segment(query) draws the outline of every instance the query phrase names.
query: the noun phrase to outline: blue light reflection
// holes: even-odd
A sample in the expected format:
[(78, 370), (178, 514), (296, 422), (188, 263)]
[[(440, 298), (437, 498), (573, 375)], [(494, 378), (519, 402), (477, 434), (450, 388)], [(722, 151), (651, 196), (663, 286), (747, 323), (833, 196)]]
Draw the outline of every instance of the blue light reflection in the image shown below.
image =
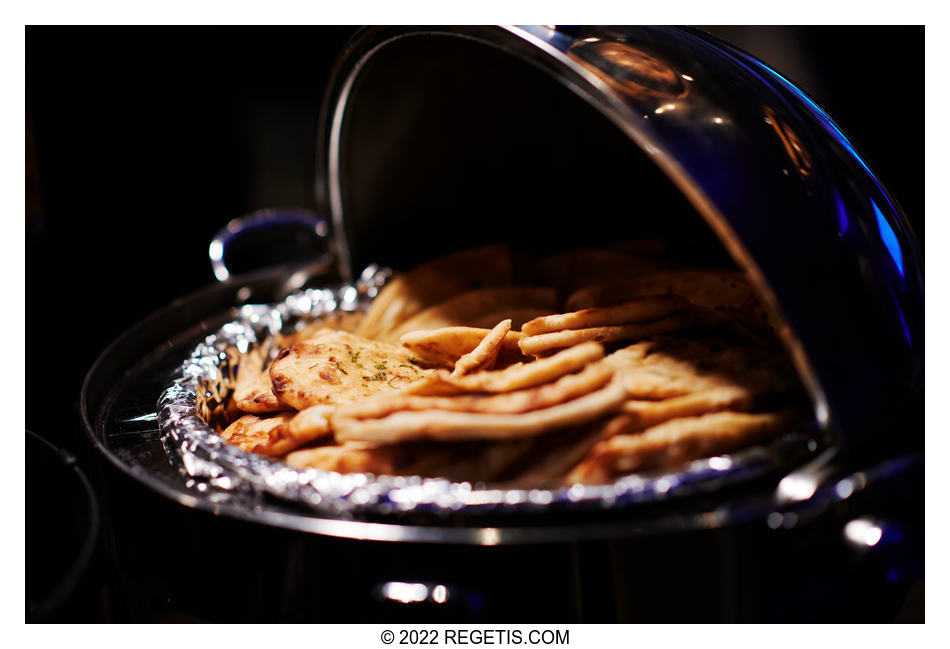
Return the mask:
[[(896, 207), (892, 204), (881, 183), (845, 135), (829, 116), (813, 101), (802, 91), (780, 74), (762, 62), (755, 59), (748, 58), (753, 62), (766, 71), (785, 88), (803, 101), (830, 131), (838, 142), (852, 155), (855, 160), (866, 172), (880, 191), (881, 195), (894, 215), (898, 213)], [(893, 230), (887, 223), (886, 228), (895, 244), (897, 240)], [(875, 204), (875, 209), (880, 227), (882, 217), (880, 211)], [(898, 262), (902, 278), (904, 273), (902, 261)], [(898, 255), (895, 260), (901, 259), (898, 247)], [(885, 240), (885, 244), (891, 251), (891, 247)], [(882, 236), (884, 231), (882, 227)]]
[(895, 298), (895, 303), (897, 307), (896, 311), (898, 315), (904, 336), (906, 343), (907, 341), (908, 346), (912, 346), (912, 342), (910, 332), (907, 323), (900, 305)]
[(848, 220), (847, 213), (840, 195), (836, 190), (835, 192), (835, 198), (838, 214), (838, 222), (839, 234), (843, 235), (846, 231), (848, 227)]
[(904, 277), (904, 271), (902, 255), (900, 244), (893, 229), (887, 221), (877, 204), (871, 199), (871, 205), (874, 212), (878, 228), (883, 242), (885, 246), (896, 265), (901, 276)]

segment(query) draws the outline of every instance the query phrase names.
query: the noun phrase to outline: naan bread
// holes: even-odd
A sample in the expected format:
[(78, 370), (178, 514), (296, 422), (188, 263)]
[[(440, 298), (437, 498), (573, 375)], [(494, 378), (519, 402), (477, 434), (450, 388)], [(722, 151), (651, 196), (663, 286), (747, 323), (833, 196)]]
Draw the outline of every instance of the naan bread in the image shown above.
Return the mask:
[(755, 348), (729, 344), (718, 341), (699, 341), (668, 338), (659, 338), (628, 346), (609, 355), (605, 360), (621, 373), (627, 392), (635, 399), (665, 399), (717, 388), (730, 387), (742, 388), (752, 396), (800, 389), (797, 378), (791, 366), (782, 355)]
[(390, 444), (414, 440), (453, 441), (480, 440), (511, 440), (534, 436), (561, 427), (576, 426), (619, 410), (627, 396), (619, 381), (612, 381), (601, 389), (572, 400), (550, 407), (519, 414), (478, 414), (433, 410), (418, 412), (399, 412), (377, 419), (356, 419), (335, 415), (331, 421), (338, 441), (361, 441)]
[(614, 369), (602, 361), (589, 365), (577, 374), (567, 374), (552, 382), (531, 388), (493, 394), (461, 394), (454, 396), (423, 396), (401, 392), (380, 395), (341, 406), (338, 411), (340, 417), (361, 419), (382, 417), (396, 412), (438, 410), (477, 413), (516, 414), (549, 407), (578, 397), (598, 389), (614, 376)]
[(675, 418), (701, 415), (722, 410), (745, 411), (752, 407), (754, 395), (749, 389), (736, 386), (724, 386), (695, 392), (681, 396), (654, 401), (648, 400), (630, 400), (625, 402), (623, 410), (625, 414), (623, 424), (613, 429), (610, 434), (621, 434), (643, 429)]
[[(774, 326), (751, 284), (741, 272), (718, 270), (671, 270), (661, 241), (615, 243), (610, 249), (572, 251), (549, 256), (536, 263), (529, 253), (513, 256), (506, 246), (491, 246), (452, 254), (396, 276), (378, 293), (366, 315), (338, 312), (271, 340), (282, 351), (274, 361), (260, 348), (242, 357), (229, 409), (216, 425), (233, 420), (220, 434), (246, 451), (284, 458), (288, 465), (348, 473), (436, 476), (455, 481), (491, 481), (507, 487), (553, 486), (573, 481), (599, 483), (630, 472), (673, 467), (691, 459), (733, 450), (789, 428), (787, 415), (760, 411), (802, 389), (786, 357), (766, 351)], [(712, 325), (704, 334), (740, 338), (753, 346), (727, 344), (719, 341), (655, 337), (664, 334), (689, 335)], [(629, 345), (606, 356), (602, 342)]]
[(512, 330), (517, 331), (522, 329), (524, 323), (539, 317), (553, 313), (557, 309), (552, 307), (548, 308), (531, 307), (517, 308), (510, 307), (501, 310), (488, 312), (482, 315), (475, 316), (468, 324), (473, 327), (490, 327), (501, 320), (508, 319), (512, 320)]
[(370, 473), (378, 475), (422, 475), (431, 467), (447, 460), (451, 455), (451, 449), (430, 448), (422, 454), (419, 449), (410, 445), (372, 446), (359, 443), (351, 443), (333, 446), (323, 446), (291, 452), (284, 461), (293, 468), (301, 469), (308, 467), (340, 473)]
[(255, 415), (244, 415), (231, 424), (221, 433), (221, 437), (245, 451), (270, 456), (282, 455), (300, 446), (310, 440), (300, 440), (289, 436), (286, 430), (286, 424), (297, 414), (292, 412), (282, 412), (266, 418), (262, 418)]
[(729, 307), (741, 310), (752, 307), (758, 300), (756, 291), (742, 272), (716, 269), (683, 269), (663, 271), (634, 277), (618, 277), (580, 288), (567, 298), (566, 307), (571, 310), (608, 306), (637, 297), (670, 293), (682, 296), (697, 306), (708, 308)]
[(603, 357), (604, 351), (602, 346), (596, 343), (586, 343), (564, 350), (552, 356), (528, 363), (512, 365), (502, 370), (485, 371), (465, 376), (453, 376), (445, 370), (439, 370), (422, 380), (406, 387), (405, 393), (423, 395), (445, 395), (475, 392), (500, 393), (532, 387), (552, 381), (562, 376), (578, 371), (587, 365)]
[(690, 305), (689, 301), (677, 295), (668, 294), (635, 298), (609, 307), (589, 308), (573, 312), (539, 317), (522, 325), (522, 333), (526, 336), (533, 336), (546, 333), (614, 325), (621, 325), (656, 320), (671, 314), (687, 310)]
[[(413, 331), (403, 335), (400, 339), (401, 344), (412, 352), (416, 358), (425, 364), (438, 367), (453, 368), (458, 359), (472, 351), (489, 333), (490, 329), (473, 327), (453, 326), (430, 330)], [(518, 343), (523, 334), (516, 331), (509, 331), (504, 338), (497, 362), (503, 365), (530, 360), (521, 353)]]
[(672, 468), (692, 460), (728, 452), (775, 434), (787, 428), (790, 419), (782, 413), (753, 414), (729, 412), (722, 412), (696, 417), (678, 418), (630, 435), (616, 435), (597, 444), (586, 459), (570, 473), (567, 483), (605, 483), (615, 476), (651, 469)]
[(376, 297), (355, 333), (367, 338), (377, 339), (424, 309), (468, 290), (486, 286), (508, 285), (512, 280), (512, 264), (510, 251), (506, 245), (494, 245), (459, 252), (425, 263), (406, 273), (395, 276), (387, 283)]
[(502, 313), (506, 310), (519, 310), (527, 307), (554, 312), (557, 302), (557, 296), (554, 289), (546, 287), (520, 286), (502, 286), (485, 288), (469, 291), (429, 307), (415, 315), (381, 336), (381, 340), (396, 342), (403, 335), (411, 331), (461, 325), (469, 325), (475, 320), (489, 313), (493, 314)]
[(329, 419), (337, 407), (332, 405), (315, 405), (300, 411), (287, 423), (287, 430), (289, 435), (297, 439), (304, 439), (308, 441), (330, 435), (332, 432)]
[(584, 425), (552, 432), (534, 439), (530, 448), (521, 462), (510, 470), (507, 478), (509, 483), (504, 486), (515, 488), (555, 487), (562, 484), (567, 474), (587, 456), (591, 450), (603, 437), (604, 420), (595, 420)]
[(306, 342), (299, 342), (281, 351), (269, 370), (274, 394), (299, 411), (320, 404), (339, 404), (370, 396), (385, 391), (393, 391), (423, 378), (432, 371), (415, 366), (410, 352), (402, 347), (369, 340), (346, 332), (323, 330)]
[(573, 310), (612, 305), (635, 297), (662, 294), (674, 294), (682, 296), (698, 307), (709, 309), (725, 309), (735, 321), (739, 323), (754, 336), (772, 345), (775, 338), (778, 323), (772, 318), (744, 273), (738, 271), (718, 269), (679, 269), (605, 281), (580, 288), (567, 298), (566, 309)]
[(511, 465), (523, 458), (532, 446), (531, 439), (495, 442), (459, 443), (449, 445), (439, 445), (428, 443), (373, 446), (357, 442), (300, 450), (290, 453), (284, 461), (296, 469), (313, 468), (341, 473), (371, 473), (377, 475), (417, 475), (425, 477), (439, 477), (454, 481), (494, 481), (507, 471)]
[(524, 355), (541, 355), (556, 349), (561, 349), (589, 341), (604, 343), (643, 339), (653, 336), (672, 333), (696, 327), (706, 327), (721, 323), (728, 317), (720, 311), (692, 308), (688, 310), (677, 312), (659, 319), (631, 324), (593, 327), (581, 329), (565, 330), (531, 336), (523, 336), (518, 345)]
[(241, 359), (238, 369), (238, 373), (233, 396), (233, 400), (238, 409), (244, 412), (255, 414), (263, 414), (285, 410), (291, 408), (273, 393), (269, 373), (265, 366), (264, 354), (262, 349), (258, 348), (245, 354)]
[(501, 321), (492, 329), (472, 351), (459, 358), (452, 372), (452, 376), (461, 376), (479, 370), (491, 369), (501, 349), (505, 339), (511, 328), (511, 319)]

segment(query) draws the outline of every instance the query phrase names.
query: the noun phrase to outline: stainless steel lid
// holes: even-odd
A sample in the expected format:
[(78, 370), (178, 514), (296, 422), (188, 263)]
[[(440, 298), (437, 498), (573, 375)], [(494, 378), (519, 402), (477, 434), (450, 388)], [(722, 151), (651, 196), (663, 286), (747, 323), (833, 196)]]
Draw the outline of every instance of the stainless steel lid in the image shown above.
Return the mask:
[(916, 242), (900, 209), (845, 135), (810, 98), (765, 64), (704, 33), (684, 28), (543, 27), (370, 28), (356, 35), (339, 59), (322, 114), (318, 199), (332, 219), (343, 272), (351, 276), (371, 261), (400, 267), (454, 249), (498, 240), (542, 248), (574, 246), (636, 235), (670, 235), (688, 249), (705, 250), (716, 240), (751, 277), (782, 327), (780, 333), (812, 397), (817, 422), (836, 433), (846, 450), (872, 435), (921, 387), (923, 368), (923, 270)]

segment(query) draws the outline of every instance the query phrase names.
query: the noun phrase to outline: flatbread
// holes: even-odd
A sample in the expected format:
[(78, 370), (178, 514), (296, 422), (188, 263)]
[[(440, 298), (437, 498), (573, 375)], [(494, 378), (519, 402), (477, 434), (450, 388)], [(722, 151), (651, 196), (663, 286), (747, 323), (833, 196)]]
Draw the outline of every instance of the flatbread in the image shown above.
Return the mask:
[(634, 298), (613, 306), (588, 308), (579, 311), (539, 317), (522, 325), (522, 333), (528, 337), (546, 333), (614, 325), (621, 325), (655, 320), (688, 309), (691, 303), (684, 298), (671, 294)]
[(295, 439), (307, 442), (331, 435), (330, 418), (337, 407), (332, 405), (316, 405), (297, 412), (287, 425), (287, 434)]
[(566, 309), (577, 310), (600, 306), (606, 306), (641, 296), (671, 293), (683, 296), (695, 305), (707, 308), (728, 307), (740, 310), (752, 309), (758, 301), (757, 293), (744, 274), (739, 271), (716, 269), (681, 269), (657, 272), (634, 277), (620, 277), (584, 286), (569, 296), (566, 302)]
[(249, 414), (242, 416), (231, 424), (221, 433), (221, 437), (231, 444), (236, 445), (244, 451), (269, 456), (275, 456), (284, 454), (300, 446), (305, 442), (287, 435), (286, 425), (297, 413), (289, 412), (283, 412), (264, 418)]
[(243, 355), (238, 366), (238, 373), (233, 394), (233, 401), (237, 408), (243, 412), (255, 414), (263, 414), (287, 410), (290, 406), (283, 402), (273, 393), (269, 373), (265, 365), (264, 350), (258, 348)]
[(512, 280), (511, 253), (507, 245), (493, 245), (454, 253), (428, 262), (406, 273), (393, 277), (376, 296), (356, 332), (360, 336), (375, 339), (393, 329), (406, 320), (428, 307), (465, 291), (479, 287), (509, 284)]
[(786, 359), (778, 354), (751, 347), (730, 344), (713, 340), (702, 341), (667, 338), (658, 338), (628, 346), (609, 355), (605, 360), (619, 371), (628, 393), (635, 399), (665, 399), (718, 388), (731, 387), (742, 388), (752, 396), (798, 390), (800, 386), (794, 370)]
[(655, 271), (657, 267), (656, 262), (645, 258), (627, 255), (617, 251), (602, 249), (585, 249), (559, 253), (545, 257), (537, 263), (537, 274), (541, 282), (550, 284), (558, 288), (562, 296), (568, 295), (580, 287), (617, 278), (632, 277)]
[(511, 328), (511, 319), (499, 322), (482, 340), (472, 351), (459, 358), (452, 372), (452, 376), (462, 376), (478, 370), (486, 370), (491, 369), (500, 351), (506, 336)]
[(603, 437), (604, 420), (596, 420), (582, 426), (557, 431), (535, 438), (531, 447), (520, 464), (509, 470), (505, 486), (512, 488), (535, 488), (547, 486), (554, 487), (561, 484), (568, 473), (583, 460)]
[(453, 441), (480, 440), (511, 440), (534, 436), (560, 427), (575, 426), (619, 410), (627, 396), (619, 381), (613, 380), (601, 389), (570, 401), (547, 408), (519, 414), (478, 414), (432, 410), (421, 412), (400, 412), (377, 419), (354, 419), (335, 415), (331, 420), (337, 441), (361, 441), (389, 444), (414, 440)]
[(425, 443), (411, 443), (396, 445), (369, 445), (357, 442), (300, 450), (290, 453), (285, 460), (291, 466), (298, 469), (313, 468), (341, 473), (371, 473), (377, 475), (402, 475), (437, 476), (454, 482), (469, 481), (493, 481), (506, 472), (512, 464), (523, 458), (532, 446), (532, 440), (515, 440), (511, 441), (464, 443), (448, 445), (438, 445)]
[(591, 484), (608, 482), (614, 476), (652, 469), (673, 468), (692, 460), (728, 452), (771, 436), (787, 428), (791, 419), (783, 413), (754, 414), (730, 412), (721, 412), (695, 417), (678, 418), (647, 429), (640, 433), (628, 435), (616, 435), (598, 443), (587, 458), (570, 473), (567, 479), (568, 483), (582, 482)]
[(752, 407), (754, 395), (751, 390), (737, 386), (724, 386), (695, 392), (681, 396), (656, 401), (640, 400), (630, 400), (625, 402), (623, 410), (625, 414), (623, 425), (613, 428), (610, 434), (618, 434), (634, 432), (675, 418), (701, 415), (722, 410), (745, 411)]
[(501, 312), (506, 309), (519, 309), (529, 307), (554, 312), (558, 298), (553, 288), (532, 286), (505, 286), (478, 289), (466, 292), (427, 308), (380, 336), (381, 340), (397, 342), (403, 334), (416, 330), (432, 329), (449, 326), (467, 325), (484, 314)]
[(493, 394), (463, 394), (452, 396), (422, 396), (400, 392), (389, 394), (382, 394), (338, 407), (339, 416), (356, 419), (377, 418), (401, 411), (417, 411), (438, 410), (475, 413), (516, 414), (549, 407), (570, 400), (599, 389), (613, 377), (615, 369), (601, 361), (588, 366), (578, 373), (565, 375), (552, 382), (531, 388)]
[(550, 314), (556, 311), (556, 308), (540, 308), (536, 307), (510, 308), (490, 312), (474, 317), (467, 324), (473, 327), (487, 328), (504, 319), (510, 319), (512, 322), (512, 330), (516, 331), (521, 330), (525, 323), (536, 318)]
[(457, 377), (444, 370), (439, 370), (421, 380), (406, 387), (405, 394), (430, 395), (448, 395), (464, 393), (494, 393), (507, 392), (537, 386), (582, 369), (587, 365), (602, 358), (604, 353), (603, 347), (597, 343), (590, 342), (575, 346), (548, 357), (531, 362), (513, 365), (501, 370), (485, 371), (465, 376)]
[[(471, 352), (491, 330), (484, 328), (454, 326), (428, 330), (413, 331), (403, 335), (400, 339), (401, 344), (413, 353), (415, 358), (425, 364), (437, 367), (454, 368), (456, 362), (464, 355)], [(501, 365), (507, 365), (528, 360), (521, 352), (517, 344), (522, 336), (521, 332), (509, 331), (505, 337), (496, 362)]]
[(273, 391), (278, 398), (299, 410), (322, 404), (339, 404), (370, 396), (383, 391), (393, 391), (423, 378), (432, 371), (413, 365), (411, 352), (402, 347), (368, 340), (346, 332), (323, 330), (308, 341), (299, 342), (281, 351), (269, 370)]
[(426, 454), (420, 454), (419, 449), (410, 445), (384, 446), (376, 447), (358, 443), (303, 449), (290, 453), (284, 461), (293, 468), (302, 469), (308, 467), (340, 473), (370, 473), (378, 475), (422, 475), (430, 467), (445, 461), (451, 457), (451, 451), (447, 449), (430, 448)]
[(603, 343), (642, 339), (661, 334), (667, 334), (702, 326), (709, 326), (723, 322), (729, 316), (719, 311), (693, 308), (688, 310), (677, 312), (656, 320), (623, 325), (604, 326), (570, 330), (565, 330), (531, 336), (524, 336), (519, 342), (519, 347), (525, 355), (541, 355), (554, 350), (573, 346), (588, 341)]
[(430, 473), (454, 482), (492, 482), (498, 480), (516, 463), (526, 456), (533, 446), (533, 438), (511, 440), (453, 444), (455, 454), (441, 466), (433, 469)]
[[(505, 245), (457, 252), (396, 276), (376, 296), (367, 314), (337, 312), (270, 341), (282, 351), (273, 363), (266, 349), (255, 349), (242, 357), (228, 411), (216, 425), (233, 420), (220, 435), (248, 452), (284, 457), (288, 465), (348, 473), (437, 476), (456, 481), (488, 481), (508, 487), (551, 486), (573, 481), (601, 483), (628, 472), (672, 467), (691, 459), (733, 450), (788, 428), (790, 418), (780, 413), (753, 414), (801, 389), (795, 372), (786, 357), (749, 346), (658, 336), (715, 326), (704, 335), (738, 336), (762, 348), (774, 343), (768, 311), (743, 273), (716, 269), (670, 270), (661, 241), (615, 243), (608, 249), (574, 251), (548, 256), (536, 264), (528, 253), (514, 257)], [(603, 343), (627, 344), (606, 357)]]

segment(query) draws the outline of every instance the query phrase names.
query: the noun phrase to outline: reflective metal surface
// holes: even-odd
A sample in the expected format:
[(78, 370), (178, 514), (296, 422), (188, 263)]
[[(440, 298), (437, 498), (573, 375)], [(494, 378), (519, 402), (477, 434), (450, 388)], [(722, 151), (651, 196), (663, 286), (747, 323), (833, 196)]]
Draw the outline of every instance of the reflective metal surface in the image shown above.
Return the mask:
[[(55, 445), (27, 428), (25, 450), (29, 469), (25, 483), (27, 510), (25, 535), (26, 547), (26, 622), (31, 623), (45, 623), (58, 620), (57, 616), (76, 593), (84, 576), (89, 570), (100, 534), (100, 508), (96, 492), (72, 453)], [(56, 523), (56, 538), (50, 538), (49, 528), (42, 524), (51, 518)]]
[[(276, 243), (270, 242), (271, 247), (279, 247), (277, 263), (287, 265), (297, 256), (306, 260), (304, 266), (288, 276), (285, 287), (287, 293), (300, 288), (314, 275), (323, 275), (332, 270), (335, 260), (332, 250), (327, 250), (326, 238), (329, 232), (328, 221), (311, 210), (299, 208), (274, 208), (260, 210), (231, 220), (215, 234), (209, 245), (208, 252), (215, 278), (221, 282), (227, 281), (232, 274), (228, 267), (228, 261), (234, 248), (247, 239), (255, 239), (254, 256), (259, 258), (266, 255), (262, 250), (266, 242), (261, 241), (260, 233), (265, 232), (272, 236), (277, 232), (279, 237)], [(314, 259), (312, 255), (314, 243), (320, 251)]]
[[(491, 84), (520, 65), (561, 88), (565, 104), (577, 98), (612, 125), (616, 138), (629, 141), (675, 185), (762, 294), (812, 398), (817, 421), (837, 434), (846, 452), (872, 438), (921, 386), (923, 367), (923, 274), (917, 245), (902, 212), (846, 136), (810, 98), (767, 65), (706, 34), (683, 28), (544, 27), (371, 28), (355, 37), (339, 62), (322, 115), (323, 175), (318, 180), (318, 195), (332, 217), (344, 274), (360, 261), (353, 257), (370, 248), (384, 218), (406, 224), (401, 239), (385, 236), (390, 246), (407, 246), (431, 223), (475, 197), (467, 184), (465, 200), (446, 204), (445, 178), (435, 177), (440, 166), (458, 165), (457, 158), (478, 160), (482, 166), (465, 173), (481, 173), (485, 163), (521, 155), (526, 178), (540, 165), (556, 166), (571, 155), (572, 130), (581, 124), (548, 115), (549, 102), (528, 105), (533, 113), (521, 115), (518, 91), (532, 76), (526, 72), (491, 104), (478, 92), (492, 94)], [(546, 185), (523, 183), (550, 223), (557, 217), (545, 211), (578, 195), (594, 198), (624, 178), (583, 174), (583, 158), (570, 173), (579, 175), (578, 186), (551, 185), (552, 199), (541, 207)], [(403, 165), (426, 170), (412, 187), (387, 193), (385, 206), (370, 198), (388, 165), (387, 146), (399, 151)], [(589, 229), (616, 230), (639, 216), (574, 218), (568, 237), (583, 238)], [(517, 145), (532, 120), (559, 125)], [(490, 193), (504, 178), (485, 176), (490, 180), (470, 185)], [(413, 143), (422, 144), (426, 156), (407, 161)], [(396, 116), (383, 124), (377, 104)], [(546, 148), (536, 160), (529, 156), (539, 145)], [(436, 245), (451, 235), (426, 239)], [(362, 135), (374, 123), (372, 137)], [(517, 193), (517, 183), (504, 188)]]

